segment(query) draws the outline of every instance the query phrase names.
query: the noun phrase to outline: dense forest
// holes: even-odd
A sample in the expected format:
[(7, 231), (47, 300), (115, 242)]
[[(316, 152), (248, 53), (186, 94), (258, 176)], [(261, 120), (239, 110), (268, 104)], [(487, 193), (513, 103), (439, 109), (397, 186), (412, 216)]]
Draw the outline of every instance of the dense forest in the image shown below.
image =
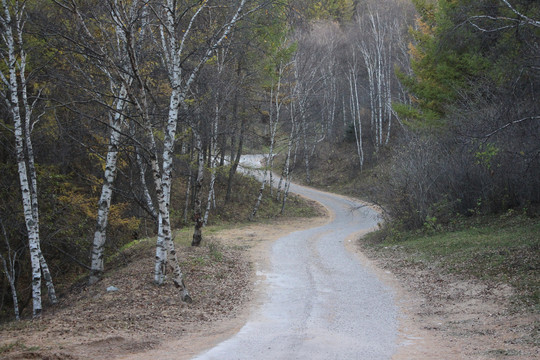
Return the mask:
[[(49, 305), (56, 303), (55, 280), (67, 282), (84, 275), (91, 284), (101, 280), (107, 256), (135, 238), (157, 235), (154, 281), (161, 285), (167, 272), (187, 303), (192, 300), (176, 255), (172, 229), (193, 226), (193, 246), (200, 245), (204, 226), (218, 218), (231, 220), (229, 203), (239, 202), (250, 211), (244, 218), (255, 219), (263, 196), (272, 196), (284, 210), (291, 180), (320, 186), (361, 180), (353, 192), (380, 204), (393, 225), (410, 229), (449, 222), (452, 217), (519, 209), (532, 216), (540, 203), (540, 5), (536, 0), (288, 0), (118, 0), (96, 1), (60, 0), (3, 0), (0, 15), (0, 170), (0, 251), (2, 270), (0, 280), (0, 318), (39, 316), (42, 310), (41, 290), (46, 290)], [(255, 197), (246, 199), (238, 170), (241, 154), (268, 153), (267, 171)]]

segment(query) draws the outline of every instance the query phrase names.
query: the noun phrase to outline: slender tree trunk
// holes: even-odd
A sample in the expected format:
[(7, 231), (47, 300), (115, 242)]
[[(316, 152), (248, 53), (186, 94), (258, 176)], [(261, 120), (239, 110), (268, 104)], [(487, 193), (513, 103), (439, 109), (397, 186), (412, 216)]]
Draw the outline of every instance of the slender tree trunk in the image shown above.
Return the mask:
[(263, 194), (267, 180), (267, 175), (268, 171), (266, 167), (265, 168), (264, 173), (259, 190), (256, 202), (249, 217), (249, 221), (253, 221), (254, 220), (260, 206), (262, 200)]
[[(9, 112), (14, 122), (15, 149), (25, 222), (28, 236), (32, 274), (32, 287), (33, 317), (39, 317), (42, 311), (41, 290), (41, 261), (42, 256), (40, 247), (38, 202), (37, 197), (37, 175), (35, 171), (33, 152), (30, 134), (31, 109), (27, 98), (27, 85), (25, 77), (26, 65), (26, 54), (23, 49), (22, 28), (24, 24), (24, 4), (17, 2), (8, 5), (7, 0), (2, 0), (2, 7), (3, 13), (0, 17), (0, 25), (2, 32), (2, 39), (6, 47), (7, 57), (7, 76), (0, 70), (0, 79), (8, 90), (9, 96), (6, 96)], [(23, 118), (21, 114), (21, 109), (18, 94), (22, 96), (25, 113)], [(54, 292), (54, 286), (53, 291), (51, 300), (55, 301)], [(20, 47), (17, 55), (17, 42)], [(12, 17), (11, 11), (14, 11), (14, 17)], [(50, 283), (52, 287), (52, 278)]]
[(152, 175), (156, 192), (158, 208), (158, 233), (156, 241), (156, 251), (154, 271), (154, 282), (160, 286), (164, 280), (167, 260), (167, 253), (165, 241), (165, 237), (163, 224), (164, 222), (162, 217), (166, 206), (161, 183), (160, 170), (158, 162), (156, 145), (151, 132), (150, 135), (152, 142), (152, 148), (151, 163)]
[[(31, 118), (32, 110), (28, 102), (27, 95), (26, 86), (24, 85), (24, 89), (22, 93), (23, 104), (25, 109), (25, 139), (26, 151), (28, 159), (28, 171), (31, 182), (31, 193), (33, 217), (39, 232), (39, 211), (38, 198), (37, 177), (37, 173), (35, 165), (35, 160), (32, 142), (30, 125), (32, 120)], [(49, 300), (55, 305), (58, 301), (56, 295), (52, 277), (49, 268), (41, 250), (41, 245), (39, 242), (39, 260), (44, 282), (45, 282), (47, 288)], [(26, 79), (23, 70), (20, 74), (21, 84), (25, 84), (26, 84)], [(20, 67), (25, 68), (25, 63)], [(22, 43), (22, 38), (18, 40)]]
[(373, 144), (376, 146), (377, 139), (376, 141), (377, 125), (376, 127), (377, 119), (376, 94), (375, 85), (375, 71), (373, 68), (372, 60), (365, 52), (364, 57), (368, 74), (368, 81), (370, 104), (370, 115), (371, 113), (370, 122), (370, 129), (372, 136)]
[[(153, 157), (153, 172), (159, 208), (158, 238), (156, 244), (155, 282), (160, 284), (164, 281), (165, 267), (167, 263), (173, 268), (173, 282), (181, 291), (182, 299), (187, 302), (191, 302), (191, 298), (183, 280), (183, 275), (178, 262), (172, 236), (170, 217), (170, 199), (172, 179), (173, 156), (180, 104), (184, 101), (184, 93), (186, 89), (182, 89), (180, 58), (183, 42), (178, 42), (175, 34), (176, 28), (176, 4), (174, 0), (167, 0), (167, 12), (165, 10), (164, 25), (170, 38), (165, 38), (165, 31), (162, 31), (162, 41), (164, 45), (164, 54), (167, 59), (169, 78), (171, 90), (166, 128), (164, 135), (161, 172), (158, 162), (157, 151)], [(191, 19), (188, 31), (199, 13), (206, 5), (202, 5)], [(153, 148), (155, 149), (155, 142)]]
[[(261, 185), (259, 189), (256, 202), (248, 218), (250, 222), (254, 220), (259, 208), (262, 201), (263, 195), (267, 180), (268, 172), (268, 164), (269, 158), (266, 164), (264, 170), (263, 176), (261, 180)], [(273, 109), (273, 95), (274, 89), (272, 84), (270, 95), (270, 100), (269, 123), (269, 131), (271, 139), (270, 141), (271, 145), (269, 151), (270, 157), (272, 152), (272, 142), (273, 144), (272, 135)]]
[(146, 179), (146, 172), (145, 167), (139, 146), (136, 144), (135, 146), (136, 160), (139, 172), (139, 177), (143, 193), (144, 202), (148, 211), (156, 221), (158, 217), (158, 214), (155, 208), (154, 203), (151, 196)]
[(227, 185), (227, 190), (225, 200), (226, 202), (230, 201), (231, 196), (232, 192), (232, 186), (233, 180), (240, 162), (241, 157), (243, 150), (243, 141), (246, 124), (246, 118), (242, 117), (238, 142), (238, 145), (235, 158), (230, 160), (232, 161), (229, 173)]
[(273, 117), (271, 113), (269, 122), (270, 128), (270, 147), (266, 166), (269, 167), (269, 181), (270, 193), (273, 197), (273, 172), (274, 152), (275, 140), (277, 129), (280, 120), (281, 98), (281, 86), (282, 78), (284, 70), (284, 64), (280, 63), (278, 71), (279, 74), (274, 95), (276, 99), (272, 100), (272, 91), (271, 94), (271, 98), (270, 107), (275, 106)]
[[(40, 316), (42, 307), (41, 304), (41, 264), (40, 262), (41, 254), (39, 232), (39, 224), (36, 220), (33, 214), (30, 184), (28, 180), (27, 165), (25, 161), (22, 125), (18, 107), (16, 104), (19, 100), (15, 100), (17, 92), (14, 91), (11, 99), (13, 108), (12, 108), (15, 126), (16, 150), (16, 154), (23, 205), (26, 226), (28, 235), (32, 272), (32, 287), (33, 309), (33, 316), (36, 317)], [(15, 72), (11, 75), (15, 78)]]
[(218, 128), (219, 130), (219, 116), (220, 110), (216, 100), (214, 121), (213, 125), (212, 134), (210, 141), (211, 142), (209, 155), (210, 157), (210, 170), (211, 174), (210, 185), (206, 208), (203, 221), (203, 226), (207, 226), (208, 219), (215, 193), (214, 187), (216, 178), (217, 154)]
[(195, 132), (196, 145), (195, 147), (198, 152), (198, 165), (197, 176), (195, 184), (194, 195), (195, 195), (194, 212), (193, 220), (195, 224), (194, 227), (194, 231), (191, 246), (199, 246), (202, 241), (202, 228), (204, 224), (201, 207), (202, 205), (202, 184), (204, 176), (204, 161), (201, 137), (199, 133)]
[(393, 51), (392, 42), (390, 42), (386, 57), (385, 68), (386, 73), (385, 74), (386, 82), (385, 80), (386, 88), (386, 99), (385, 103), (387, 123), (387, 131), (385, 139), (384, 145), (388, 145), (390, 139), (392, 123), (392, 84), (392, 66), (391, 55)]
[(283, 199), (280, 213), (283, 214), (290, 186), (290, 162), (292, 149), (296, 135), (296, 127), (293, 110), (291, 105), (291, 131), (289, 135), (286, 158), (283, 171), (284, 182)]
[[(272, 187), (273, 177), (272, 175), (275, 139), (280, 118), (280, 111), (282, 103), (280, 98), (281, 94), (282, 77), (284, 72), (284, 65), (281, 61), (277, 69), (278, 74), (277, 83), (272, 85), (270, 92), (270, 109), (269, 120), (270, 144), (268, 156), (263, 177), (255, 205), (249, 217), (249, 221), (253, 221), (257, 213), (261, 203), (267, 179), (269, 176), (269, 186)], [(272, 189), (271, 191), (271, 197), (272, 195)]]
[(17, 252), (12, 252), (5, 228), (1, 219), (0, 220), (0, 227), (2, 231), (7, 251), (7, 261), (0, 253), (0, 257), (2, 261), (3, 269), (5, 275), (9, 283), (10, 289), (11, 291), (15, 318), (17, 321), (20, 320), (20, 316), (18, 303), (18, 299), (16, 287), (16, 270)]
[[(174, 157), (173, 155), (179, 106), (183, 98), (179, 91), (179, 86), (173, 86), (170, 100), (167, 130), (165, 134), (162, 166), (161, 183), (162, 188), (160, 202), (160, 207), (163, 241), (168, 257), (167, 261), (173, 272), (173, 281), (176, 287), (180, 289), (183, 302), (188, 302), (192, 301), (183, 279), (183, 274), (179, 265), (173, 240), (170, 218), (170, 200), (172, 180), (172, 169)], [(180, 84), (180, 80), (175, 78), (180, 74), (179, 69), (173, 73), (173, 84)], [(180, 67), (177, 63), (174, 67)]]
[(286, 206), (286, 204), (288, 197), (290, 186), (291, 183), (290, 178), (286, 180), (284, 188), (282, 203), (281, 207), (280, 214), (283, 214)]
[[(215, 159), (212, 159), (211, 170), (210, 168), (211, 174), (210, 185), (207, 202), (206, 208), (203, 221), (203, 226), (206, 226), (208, 222), (209, 214), (213, 203), (215, 207), (215, 186), (214, 188), (216, 177), (216, 167), (217, 159), (213, 158)], [(216, 155), (213, 156), (216, 157)]]
[(306, 180), (307, 184), (311, 184), (310, 161), (310, 153), (308, 145), (307, 122), (305, 111), (302, 101), (299, 102), (300, 107), (300, 111), (302, 122), (302, 135), (303, 141), (304, 163), (306, 176)]
[(39, 253), (39, 259), (44, 281), (46, 285), (49, 299), (52, 304), (56, 304), (58, 301), (56, 295), (52, 277), (49, 268), (41, 250), (41, 246), (40, 248)]
[[(31, 135), (31, 125), (33, 108), (30, 106), (27, 95), (27, 90), (26, 86), (27, 82), (26, 78), (25, 71), (21, 71), (19, 75), (22, 89), (21, 94), (25, 117), (24, 126), (25, 147), (27, 155), (28, 169), (28, 173), (31, 185), (31, 197), (33, 218), (39, 231), (39, 209), (38, 198), (37, 177), (37, 173), (35, 165), (35, 160)], [(39, 242), (39, 257), (40, 265), (43, 276), (48, 292), (48, 297), (52, 304), (56, 304), (58, 302), (51, 274), (49, 268), (41, 250), (41, 245)], [(26, 54), (21, 51), (20, 69), (26, 69)], [(22, 44), (23, 40), (21, 31), (18, 31), (19, 43)]]
[(8, 263), (4, 257), (0, 253), (0, 257), (2, 261), (3, 269), (5, 275), (8, 281), (11, 291), (15, 318), (17, 321), (20, 320), (20, 316), (18, 303), (18, 299), (15, 281), (16, 276), (15, 263), (15, 258), (11, 262), (12, 259), (8, 256), (9, 266), (8, 268)]
[(180, 39), (177, 35), (178, 22), (181, 17), (177, 12), (177, 2), (173, 0), (167, 0), (163, 10), (162, 25), (160, 26), (161, 42), (163, 49), (163, 60), (167, 68), (171, 90), (169, 105), (169, 111), (163, 145), (162, 170), (159, 169), (157, 153), (153, 160), (153, 169), (160, 214), (160, 222), (156, 252), (155, 276), (160, 284), (163, 280), (163, 265), (165, 261), (162, 255), (168, 252), (168, 260), (173, 269), (173, 280), (176, 286), (181, 289), (183, 301), (192, 301), (183, 280), (183, 275), (179, 266), (172, 239), (170, 219), (170, 197), (173, 156), (178, 119), (179, 107), (184, 101), (187, 93), (204, 65), (212, 55), (217, 47), (228, 37), (239, 18), (247, 0), (242, 0), (238, 6), (235, 14), (228, 24), (224, 25), (221, 36), (210, 45), (207, 50), (184, 80), (182, 78), (182, 56), (186, 41), (190, 35), (194, 23), (199, 14), (208, 6), (207, 2), (202, 2), (191, 18)]
[(184, 224), (188, 224), (188, 218), (189, 208), (191, 193), (192, 184), (193, 172), (192, 166), (193, 156), (193, 151), (194, 153), (193, 147), (191, 147), (190, 154), (190, 160), (188, 166), (188, 175), (185, 194), (185, 198), (183, 220)]
[(276, 188), (276, 200), (279, 201), (281, 200), (282, 188), (285, 176), (285, 165), (284, 165), (281, 173), (280, 176), (278, 184)]
[(93, 284), (100, 280), (104, 270), (104, 265), (103, 261), (104, 255), (104, 246), (106, 242), (106, 232), (108, 221), (108, 216), (111, 204), (113, 190), (113, 186), (117, 171), (117, 165), (118, 149), (120, 141), (120, 128), (122, 120), (127, 92), (126, 86), (122, 84), (117, 99), (115, 114), (111, 114), (109, 146), (106, 160), (103, 185), (98, 206), (97, 222), (95, 231), (91, 256), (91, 267), (89, 283)]
[(351, 115), (357, 148), (357, 153), (359, 161), (360, 169), (362, 169), (364, 161), (364, 156), (362, 140), (362, 128), (360, 116), (359, 106), (358, 91), (356, 81), (356, 74), (354, 73), (354, 69), (352, 69), (349, 75), (350, 96)]

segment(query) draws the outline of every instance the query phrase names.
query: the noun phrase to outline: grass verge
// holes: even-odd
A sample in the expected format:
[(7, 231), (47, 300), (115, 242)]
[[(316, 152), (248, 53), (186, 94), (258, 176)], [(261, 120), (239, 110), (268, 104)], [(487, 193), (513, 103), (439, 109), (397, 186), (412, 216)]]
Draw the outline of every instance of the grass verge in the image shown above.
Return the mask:
[(514, 310), (530, 310), (540, 313), (540, 219), (510, 214), (501, 216), (479, 217), (460, 221), (454, 229), (428, 233), (413, 232), (388, 235), (384, 230), (368, 235), (365, 242), (376, 251), (387, 252), (399, 250), (403, 255), (406, 262), (428, 266), (442, 273), (453, 273), (468, 278), (478, 279), (493, 284), (506, 284), (515, 289)]

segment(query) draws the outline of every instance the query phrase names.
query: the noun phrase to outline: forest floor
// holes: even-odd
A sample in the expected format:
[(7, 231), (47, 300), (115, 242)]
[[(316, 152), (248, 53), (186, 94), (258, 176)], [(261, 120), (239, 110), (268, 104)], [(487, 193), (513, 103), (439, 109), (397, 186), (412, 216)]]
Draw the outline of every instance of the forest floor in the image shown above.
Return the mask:
[[(221, 229), (205, 236), (205, 245), (198, 248), (180, 245), (178, 253), (194, 303), (185, 305), (170, 281), (162, 286), (152, 285), (153, 243), (149, 241), (139, 242), (125, 250), (116, 261), (116, 265), (101, 282), (90, 287), (81, 283), (62, 296), (59, 305), (46, 308), (42, 319), (14, 322), (0, 327), (0, 359), (78, 359), (125, 359), (152, 349), (171, 349), (171, 359), (188, 359), (234, 334), (243, 326), (252, 306), (256, 306), (261, 286), (257, 273), (258, 264), (264, 263), (272, 241), (292, 231), (323, 224), (329, 217), (307, 218), (280, 218), (269, 223), (249, 224), (232, 229)], [(404, 315), (400, 321), (401, 345), (394, 359), (538, 359), (538, 320), (529, 314), (508, 312), (508, 302), (512, 292), (510, 288), (493, 286), (441, 275), (435, 269), (412, 267), (397, 250), (392, 253), (374, 252), (351, 241), (349, 248), (386, 283), (395, 290), (396, 299)], [(115, 286), (118, 291), (107, 292), (108, 286)]]

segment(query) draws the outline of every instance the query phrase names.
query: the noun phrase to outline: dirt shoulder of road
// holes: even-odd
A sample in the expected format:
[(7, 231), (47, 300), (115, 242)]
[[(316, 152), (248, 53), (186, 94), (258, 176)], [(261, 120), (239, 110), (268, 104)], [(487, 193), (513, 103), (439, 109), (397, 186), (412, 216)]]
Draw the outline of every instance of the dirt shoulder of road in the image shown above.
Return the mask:
[(436, 267), (422, 267), (407, 261), (407, 255), (396, 249), (386, 249), (389, 251), (376, 251), (362, 242), (362, 234), (358, 234), (348, 240), (347, 247), (356, 254), (361, 262), (368, 267), (386, 284), (395, 291), (397, 303), (401, 311), (399, 343), (398, 352), (394, 355), (393, 360), (426, 359), (475, 359), (480, 360), (495, 359), (530, 360), (540, 358), (540, 318), (537, 314), (512, 311), (512, 300), (513, 290), (508, 286), (461, 278), (455, 275), (441, 274)]

